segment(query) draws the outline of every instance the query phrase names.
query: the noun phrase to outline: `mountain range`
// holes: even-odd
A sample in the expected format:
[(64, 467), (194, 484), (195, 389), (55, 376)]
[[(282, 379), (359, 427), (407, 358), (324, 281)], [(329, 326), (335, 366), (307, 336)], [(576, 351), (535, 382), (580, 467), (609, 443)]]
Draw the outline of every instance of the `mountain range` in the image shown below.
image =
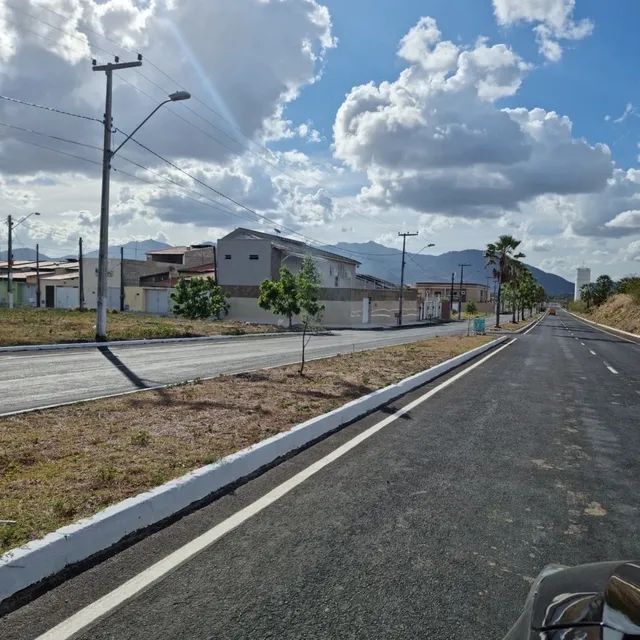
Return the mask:
[[(465, 264), (464, 281), (485, 284), (487, 277), (492, 278), (492, 267), (485, 266), (484, 251), (468, 248), (467, 250), (446, 252), (440, 255), (418, 254), (407, 252), (405, 268), (405, 283), (413, 283), (423, 281), (450, 282), (453, 273), (457, 284), (460, 277), (460, 264)], [(323, 248), (357, 260), (362, 263), (358, 272), (376, 276), (399, 284), (401, 267), (401, 250), (391, 248), (371, 241), (366, 243), (341, 243)], [(557, 275), (542, 270), (530, 265), (526, 265), (536, 279), (545, 289), (547, 295), (555, 296), (570, 295), (574, 290), (573, 283)]]
[[(13, 257), (14, 261), (36, 261), (36, 250), (29, 248), (14, 248), (13, 251)], [(7, 260), (8, 253), (6, 250), (0, 252), (0, 260)], [(40, 253), (39, 257), (41, 261), (52, 259), (42, 253)]]

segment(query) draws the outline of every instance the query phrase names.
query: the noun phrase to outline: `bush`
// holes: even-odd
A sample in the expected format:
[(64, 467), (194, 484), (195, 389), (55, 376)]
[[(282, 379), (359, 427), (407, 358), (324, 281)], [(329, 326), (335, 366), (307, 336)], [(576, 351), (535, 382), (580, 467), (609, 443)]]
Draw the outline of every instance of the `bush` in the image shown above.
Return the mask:
[(477, 313), (477, 308), (476, 304), (472, 301), (470, 301), (466, 303), (465, 309), (466, 313), (471, 315)]
[(221, 315), (228, 313), (229, 305), (227, 298), (222, 289), (211, 277), (203, 278), (179, 279), (175, 292), (170, 295), (173, 302), (173, 312), (177, 315), (186, 317), (190, 319), (207, 319), (213, 317), (220, 319)]

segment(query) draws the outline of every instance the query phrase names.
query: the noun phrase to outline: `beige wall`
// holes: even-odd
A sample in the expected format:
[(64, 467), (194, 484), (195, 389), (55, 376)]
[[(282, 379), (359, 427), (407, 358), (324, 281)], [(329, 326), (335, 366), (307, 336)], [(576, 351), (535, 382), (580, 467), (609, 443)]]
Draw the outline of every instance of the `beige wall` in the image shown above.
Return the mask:
[[(368, 325), (393, 326), (397, 324), (397, 315), (399, 304), (398, 291), (380, 291), (353, 289), (322, 289), (319, 302), (324, 305), (321, 323), (325, 326), (364, 326), (363, 321), (363, 298), (370, 298)], [(229, 294), (230, 310), (227, 318), (247, 322), (260, 322), (286, 326), (287, 320), (262, 309), (257, 305), (258, 290), (253, 287), (226, 287)], [(415, 290), (406, 292), (403, 307), (403, 317), (405, 323), (417, 322), (418, 318), (418, 308)], [(299, 321), (299, 318), (294, 318), (294, 323)]]

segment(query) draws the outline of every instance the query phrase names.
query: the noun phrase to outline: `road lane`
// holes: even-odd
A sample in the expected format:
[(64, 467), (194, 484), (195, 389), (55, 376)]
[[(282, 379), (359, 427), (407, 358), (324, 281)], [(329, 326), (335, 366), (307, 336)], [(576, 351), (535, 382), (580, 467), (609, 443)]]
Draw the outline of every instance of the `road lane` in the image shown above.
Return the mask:
[[(547, 318), (527, 336), (363, 443), (239, 527), (80, 636), (88, 639), (125, 638), (405, 638), (500, 637), (517, 615), (533, 576), (548, 562), (575, 563), (640, 556), (636, 524), (640, 509), (640, 431), (637, 426), (640, 392), (636, 370), (614, 376), (576, 340), (568, 336), (561, 316)], [(345, 429), (240, 488), (68, 582), (5, 618), (3, 632), (7, 640), (32, 638), (248, 504), (386, 415), (380, 412)], [(628, 343), (607, 342), (607, 360), (622, 368)]]
[[(228, 373), (232, 373), (297, 362), (300, 351), (300, 336), (224, 341), (219, 342), (211, 341), (120, 347), (25, 353), (0, 354), (0, 414), (89, 398)], [(307, 358), (327, 357), (348, 351), (357, 351), (410, 342), (436, 335), (453, 335), (467, 332), (467, 323), (452, 323), (437, 326), (406, 329), (395, 331), (337, 331), (329, 335), (314, 336), (307, 348)]]

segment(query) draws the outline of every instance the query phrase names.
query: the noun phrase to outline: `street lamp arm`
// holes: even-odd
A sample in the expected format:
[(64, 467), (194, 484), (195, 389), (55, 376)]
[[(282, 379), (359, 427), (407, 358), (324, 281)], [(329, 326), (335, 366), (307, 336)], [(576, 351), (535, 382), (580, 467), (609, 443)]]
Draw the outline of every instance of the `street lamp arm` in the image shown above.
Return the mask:
[(40, 212), (33, 212), (28, 214), (16, 222), (11, 224), (13, 229), (25, 221), (30, 217), (33, 215), (40, 215)]
[(133, 136), (158, 110), (165, 104), (172, 101), (171, 99), (167, 99), (156, 106), (149, 114), (125, 139), (115, 150), (111, 152), (111, 157), (115, 156), (116, 154)]

